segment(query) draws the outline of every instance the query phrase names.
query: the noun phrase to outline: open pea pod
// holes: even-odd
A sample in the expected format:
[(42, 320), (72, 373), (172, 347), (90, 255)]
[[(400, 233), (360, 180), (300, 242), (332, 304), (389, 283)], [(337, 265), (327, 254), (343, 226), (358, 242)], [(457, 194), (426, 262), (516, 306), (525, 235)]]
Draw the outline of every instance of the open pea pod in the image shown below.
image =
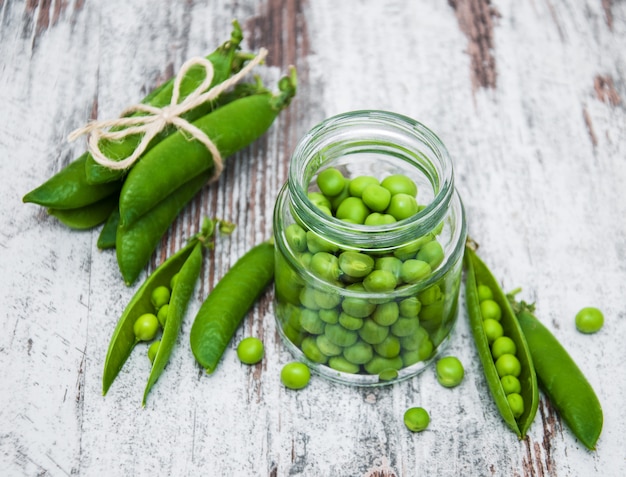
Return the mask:
[[(466, 246), (464, 261), (466, 269), (466, 301), (472, 334), (483, 368), (487, 383), (496, 405), (507, 426), (516, 433), (520, 439), (524, 438), (536, 414), (539, 398), (537, 379), (531, 355), (525, 338), (507, 298), (496, 279), (470, 246)], [(517, 350), (517, 357), (521, 365), (521, 372), (519, 379), (521, 386), (521, 393), (524, 403), (524, 410), (518, 418), (514, 416), (501, 383), (491, 352), (488, 340), (484, 330), (478, 290), (478, 285), (487, 285), (493, 293), (493, 299), (500, 306), (502, 313), (500, 321), (505, 335), (511, 338), (515, 343)]]
[(154, 313), (154, 308), (151, 302), (151, 294), (157, 287), (164, 286), (169, 287), (173, 276), (179, 274), (171, 291), (170, 303), (160, 345), (156, 354), (141, 404), (145, 405), (147, 394), (160, 375), (168, 360), (177, 338), (181, 322), (201, 269), (202, 259), (202, 242), (196, 237), (188, 242), (184, 247), (160, 265), (147, 279), (137, 291), (122, 314), (113, 333), (108, 349), (104, 367), (103, 380), (103, 395), (106, 393), (124, 365), (138, 341), (134, 332), (134, 326), (136, 319), (145, 313)]

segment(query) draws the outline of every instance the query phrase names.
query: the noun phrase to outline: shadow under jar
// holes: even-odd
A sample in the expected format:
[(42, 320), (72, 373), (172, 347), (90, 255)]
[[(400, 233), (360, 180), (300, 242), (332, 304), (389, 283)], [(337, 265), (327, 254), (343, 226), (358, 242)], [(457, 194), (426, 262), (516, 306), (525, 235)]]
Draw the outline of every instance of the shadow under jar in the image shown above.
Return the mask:
[[(274, 232), (276, 256), (275, 287), (275, 309), (278, 328), (291, 353), (321, 375), (336, 382), (366, 386), (389, 384), (416, 375), (432, 362), (446, 344), (456, 321), (466, 227), (463, 206), (455, 188), (452, 163), (446, 148), (432, 131), (410, 118), (384, 111), (355, 111), (329, 118), (312, 129), (298, 144), (291, 159), (288, 180), (279, 193), (274, 212)], [(398, 214), (391, 203), (395, 194), (411, 195), (401, 187), (395, 191), (393, 178), (416, 185), (414, 212), (407, 215), (402, 208)], [(364, 185), (377, 185), (389, 189), (390, 202), (366, 200), (376, 189), (372, 188), (368, 197)], [(335, 182), (317, 181), (321, 173), (323, 178), (332, 177)], [(350, 198), (351, 207), (341, 205)]]

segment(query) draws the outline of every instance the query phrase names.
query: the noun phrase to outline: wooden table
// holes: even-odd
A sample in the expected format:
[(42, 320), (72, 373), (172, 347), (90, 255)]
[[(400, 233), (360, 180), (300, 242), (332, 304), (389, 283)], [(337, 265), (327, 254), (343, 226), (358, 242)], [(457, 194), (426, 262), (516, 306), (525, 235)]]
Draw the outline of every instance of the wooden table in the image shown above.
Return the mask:
[[(310, 0), (170, 1), (146, 0), (70, 1), (0, 0), (0, 179), (2, 183), (0, 250), (2, 303), (0, 349), (0, 474), (8, 476), (108, 475), (341, 476), (495, 475), (500, 476), (626, 475), (626, 420), (624, 416), (626, 313), (626, 109), (626, 2), (607, 0), (522, 0), (513, 2), (481, 0), (361, 1)], [(537, 304), (537, 314), (564, 344), (592, 383), (604, 408), (605, 425), (595, 453), (579, 444), (544, 396), (528, 436), (521, 442), (505, 425), (491, 400), (462, 305), (448, 352), (461, 358), (467, 374), (461, 386), (449, 390), (438, 385), (432, 368), (410, 380), (389, 387), (366, 389), (333, 384), (315, 375), (306, 390), (287, 391), (278, 380), (281, 367), (291, 359), (276, 333), (271, 289), (247, 317), (217, 371), (209, 377), (194, 362), (188, 343), (191, 321), (210, 288), (245, 251), (272, 233), (272, 210), (279, 187), (285, 181), (291, 150), (308, 129), (331, 115), (357, 109), (384, 109), (408, 115), (433, 128), (451, 151), (472, 237), (481, 244), (480, 254), (507, 288), (523, 287), (522, 297)], [(257, 70), (271, 88), (292, 63), (298, 70), (300, 93), (263, 139), (228, 160), (224, 175), (192, 201), (161, 243), (146, 274), (174, 252), (180, 243), (199, 228), (198, 217), (215, 215), (238, 224), (232, 236), (220, 237), (205, 264), (172, 358), (143, 409), (140, 402), (149, 367), (146, 357), (135, 352), (105, 398), (101, 394), (101, 374), (108, 341), (118, 317), (137, 288), (123, 285), (113, 253), (95, 247), (99, 229), (78, 233), (61, 225), (38, 206), (21, 204), (21, 197), (79, 155), (85, 148), (84, 140), (67, 143), (67, 134), (91, 118), (113, 118), (175, 72), (187, 58), (208, 53), (229, 36), (233, 17), (243, 25), (245, 49), (269, 48), (268, 61)], [(233, 344), (246, 335), (261, 336), (267, 353), (261, 365), (247, 367), (238, 363)], [(587, 305), (600, 306), (607, 318), (602, 331), (583, 336), (574, 327), (575, 312)], [(413, 435), (401, 423), (404, 410), (419, 404), (432, 415), (429, 430)]]

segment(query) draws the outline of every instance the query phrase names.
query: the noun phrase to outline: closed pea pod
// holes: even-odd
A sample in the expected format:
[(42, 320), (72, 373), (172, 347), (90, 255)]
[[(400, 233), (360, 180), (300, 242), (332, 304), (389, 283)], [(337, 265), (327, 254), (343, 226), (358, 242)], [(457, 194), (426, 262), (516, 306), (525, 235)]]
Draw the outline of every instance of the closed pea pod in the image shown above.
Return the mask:
[(78, 230), (84, 230), (92, 228), (106, 221), (113, 211), (117, 209), (118, 201), (117, 194), (113, 194), (92, 204), (73, 209), (59, 209), (49, 208), (48, 213), (70, 228)]
[[(506, 423), (520, 438), (524, 437), (536, 414), (539, 399), (536, 375), (529, 349), (521, 329), (507, 300), (498, 283), (488, 268), (479, 258), (470, 246), (466, 246), (465, 254), (466, 278), (466, 300), (471, 329), (474, 340), (483, 368), (487, 383), (496, 405), (502, 417)], [(501, 314), (499, 322), (502, 327), (504, 335), (509, 337), (515, 344), (517, 355), (521, 369), (518, 378), (521, 384), (521, 396), (523, 403), (523, 411), (519, 413), (519, 399), (514, 399), (515, 409), (512, 408), (503, 388), (491, 351), (489, 342), (484, 327), (480, 304), (478, 285), (484, 285), (490, 288), (493, 295), (493, 300), (500, 306)]]
[[(190, 180), (206, 171), (215, 171), (214, 159), (204, 144), (198, 141), (189, 141), (186, 133), (177, 131), (162, 141), (143, 156), (133, 167), (127, 176), (120, 194), (120, 220), (122, 225), (128, 226), (159, 203), (163, 197), (168, 195)], [(233, 101), (191, 123), (209, 136), (224, 158), (247, 146), (266, 132), (282, 109), (286, 107), (295, 93), (295, 69), (292, 74), (279, 82), (280, 92), (275, 95), (270, 93), (259, 93)], [(172, 161), (175, 157), (184, 157), (184, 160)]]
[(190, 334), (190, 342), (192, 351), (199, 364), (210, 374), (215, 370), (225, 350), (232, 338), (241, 321), (255, 302), (271, 281), (274, 275), (274, 250), (273, 243), (266, 241), (254, 247), (244, 254), (226, 273), (218, 282), (202, 304), (194, 320)]
[(572, 432), (588, 449), (594, 450), (603, 426), (603, 414), (600, 402), (592, 387), (578, 366), (555, 336), (534, 316), (532, 307), (524, 303), (518, 303), (509, 295), (517, 318), (525, 337), (534, 362), (539, 384), (561, 417)]

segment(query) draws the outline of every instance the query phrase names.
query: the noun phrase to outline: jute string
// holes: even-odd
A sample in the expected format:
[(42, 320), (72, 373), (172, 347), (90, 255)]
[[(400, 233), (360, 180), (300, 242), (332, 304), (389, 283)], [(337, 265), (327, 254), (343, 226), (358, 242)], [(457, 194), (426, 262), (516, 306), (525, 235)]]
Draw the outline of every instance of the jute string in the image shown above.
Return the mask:
[[(265, 59), (268, 50), (261, 48), (258, 54), (238, 72), (223, 82), (209, 89), (214, 75), (213, 63), (202, 57), (194, 57), (184, 63), (175, 79), (170, 104), (160, 108), (145, 104), (136, 104), (123, 111), (120, 118), (109, 120), (101, 120), (93, 121), (69, 134), (68, 140), (73, 141), (84, 134), (90, 134), (88, 141), (88, 151), (97, 163), (112, 170), (123, 170), (131, 166), (145, 151), (152, 139), (170, 123), (175, 126), (203, 144), (213, 156), (214, 172), (211, 181), (219, 177), (223, 169), (223, 161), (218, 149), (208, 136), (201, 130), (181, 117), (185, 113), (200, 105), (217, 97), (223, 92), (237, 83), (255, 67)], [(103, 153), (99, 144), (101, 140), (118, 141), (135, 134), (143, 134), (142, 139), (131, 155), (121, 160), (112, 160)], [(179, 103), (180, 85), (188, 70), (195, 66), (202, 66), (207, 73), (202, 83)], [(139, 116), (127, 116), (137, 112), (147, 113)], [(120, 130), (111, 131), (112, 127)]]

